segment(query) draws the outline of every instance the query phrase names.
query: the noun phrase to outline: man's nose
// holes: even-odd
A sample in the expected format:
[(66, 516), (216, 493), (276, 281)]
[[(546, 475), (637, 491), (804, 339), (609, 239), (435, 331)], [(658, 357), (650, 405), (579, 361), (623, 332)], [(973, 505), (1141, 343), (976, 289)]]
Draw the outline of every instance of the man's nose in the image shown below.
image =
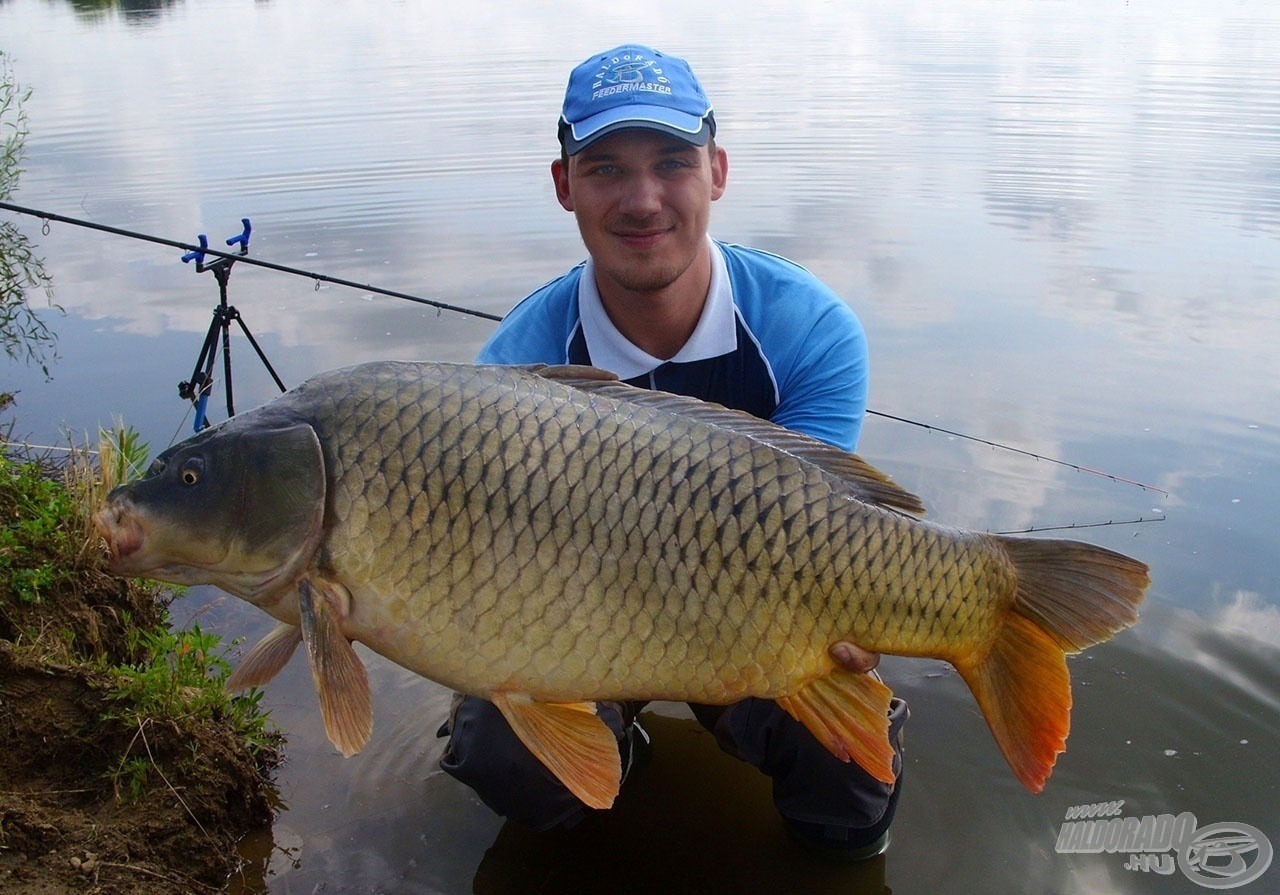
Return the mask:
[(643, 216), (657, 213), (661, 208), (662, 185), (659, 179), (649, 174), (637, 174), (626, 180), (620, 208), (624, 213), (634, 216)]

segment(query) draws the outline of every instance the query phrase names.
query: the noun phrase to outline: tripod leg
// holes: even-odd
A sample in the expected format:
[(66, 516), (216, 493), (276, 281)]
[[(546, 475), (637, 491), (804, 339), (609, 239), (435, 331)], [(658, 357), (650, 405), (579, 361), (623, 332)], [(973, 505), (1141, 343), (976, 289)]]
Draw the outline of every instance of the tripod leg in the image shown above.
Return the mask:
[(222, 324), (222, 339), (224, 374), (224, 381), (228, 418), (235, 415), (233, 399), (231, 353), (229, 334), (231, 316), (237, 316), (233, 310), (225, 315)]
[(257, 355), (281, 392), (286, 391), (286, 388), (267, 358), (265, 354), (241, 317), (238, 313), (235, 318), (239, 324), (242, 331), (247, 338), (257, 354)]

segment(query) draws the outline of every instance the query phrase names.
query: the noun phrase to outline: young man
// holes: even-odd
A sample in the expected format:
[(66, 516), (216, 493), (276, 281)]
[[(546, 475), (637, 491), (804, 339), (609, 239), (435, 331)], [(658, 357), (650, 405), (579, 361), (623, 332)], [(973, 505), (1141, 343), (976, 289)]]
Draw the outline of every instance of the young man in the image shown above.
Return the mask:
[[(586, 363), (613, 371), (630, 384), (684, 394), (741, 409), (850, 450), (855, 449), (866, 404), (868, 365), (864, 332), (855, 315), (833, 292), (805, 270), (782, 258), (709, 238), (710, 207), (725, 191), (728, 155), (716, 145), (713, 108), (685, 60), (630, 44), (592, 57), (576, 68), (569, 77), (559, 128), (562, 153), (550, 167), (560, 205), (574, 214), (589, 256), (585, 262), (532, 294), (514, 308), (479, 354), (480, 363)], [(750, 699), (732, 706), (692, 706), (726, 752), (750, 762), (772, 777), (775, 803), (791, 835), (824, 853), (856, 861), (884, 851), (898, 795), (853, 764), (840, 762), (772, 700)], [(458, 698), (447, 728), (452, 736), (441, 766), (471, 787), (495, 811), (536, 829), (572, 826), (588, 810), (521, 745), (495, 707), (480, 698)], [(625, 772), (648, 737), (635, 721), (639, 705), (603, 704), (597, 711), (618, 736)], [(849, 643), (832, 648), (835, 659), (852, 670), (871, 671), (879, 658)], [(906, 705), (895, 699), (889, 732), (898, 752)]]

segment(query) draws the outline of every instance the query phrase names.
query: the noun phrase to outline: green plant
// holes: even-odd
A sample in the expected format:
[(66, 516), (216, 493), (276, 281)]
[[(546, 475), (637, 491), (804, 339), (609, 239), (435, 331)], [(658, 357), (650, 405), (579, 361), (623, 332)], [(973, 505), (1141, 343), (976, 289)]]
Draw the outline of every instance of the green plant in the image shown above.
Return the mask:
[(138, 477), (146, 470), (149, 453), (149, 448), (136, 430), (117, 419), (113, 429), (99, 429), (99, 469), (103, 487), (107, 490)]
[(130, 654), (142, 656), (138, 662), (109, 669), (116, 682), (117, 695), (135, 714), (159, 718), (194, 716), (229, 723), (235, 733), (246, 740), (252, 749), (260, 749), (274, 743), (273, 735), (267, 731), (267, 714), (260, 709), (261, 691), (255, 690), (244, 696), (231, 696), (225, 690), (225, 683), (231, 672), (231, 665), (219, 651), (220, 637), (193, 625), (182, 631), (130, 629)]
[(150, 789), (153, 764), (148, 757), (137, 755), (126, 758), (112, 777), (116, 798), (122, 800), (136, 802)]
[(71, 581), (75, 573), (69, 558), (77, 552), (67, 522), (74, 517), (75, 509), (69, 493), (37, 462), (14, 463), (4, 452), (0, 454), (0, 581), (7, 582), (11, 597), (21, 602), (36, 603), (58, 586)]
[[(0, 346), (10, 358), (36, 364), (49, 376), (48, 364), (56, 357), (56, 334), (28, 303), (28, 293), (34, 289), (43, 289), (52, 308), (60, 310), (52, 301), (51, 280), (29, 240), (11, 221), (0, 221)], [(16, 83), (7, 59), (0, 51), (0, 199), (9, 199), (16, 188), (21, 171), (20, 163), (28, 131), (27, 119), (23, 106), (31, 92)]]
[[(252, 825), (266, 824), (279, 801), (269, 774), (279, 760), (281, 736), (268, 728), (259, 690), (235, 699), (223, 692), (229, 671), (218, 637), (197, 627), (173, 632), (166, 609), (173, 592), (139, 579), (123, 580), (105, 573), (100, 538), (85, 541), (89, 517), (110, 485), (135, 475), (146, 463), (147, 448), (133, 431), (118, 423), (97, 452), (77, 448), (71, 463), (23, 462), (21, 453), (0, 449), (0, 663), (7, 678), (41, 680), (40, 687), (0, 687), (0, 736), (25, 784), (0, 806), (0, 844), (11, 826), (19, 829), (19, 840), (36, 846), (30, 865), (50, 847), (26, 833), (36, 817), (41, 828), (85, 831), (68, 850), (75, 862), (99, 829), (140, 831), (187, 844), (189, 829), (198, 828), (202, 845), (189, 851), (196, 860), (212, 849), (217, 867), (229, 869), (223, 852)], [(64, 789), (69, 773), (76, 776), (76, 789)], [(87, 875), (90, 858), (78, 868)], [(222, 868), (209, 878), (226, 877)]]
[[(268, 714), (261, 707), (262, 691), (255, 689), (243, 696), (232, 696), (224, 689), (231, 665), (218, 651), (220, 638), (195, 626), (182, 631), (129, 629), (130, 644), (127, 652), (140, 658), (134, 662), (107, 668), (116, 685), (113, 697), (116, 705), (102, 720), (121, 722), (137, 731), (117, 766), (109, 775), (117, 798), (136, 800), (152, 790), (157, 778), (173, 789), (147, 738), (147, 730), (162, 724), (188, 730), (209, 721), (226, 727), (258, 759), (272, 764), (278, 754), (279, 734), (267, 728)], [(197, 774), (204, 759), (194, 741), (187, 756), (176, 767)]]
[(150, 449), (136, 430), (117, 419), (112, 429), (99, 429), (96, 459), (91, 451), (84, 449), (74, 449), (66, 466), (64, 476), (67, 488), (73, 496), (77, 509), (75, 517), (81, 543), (81, 556), (90, 556), (98, 549), (100, 540), (91, 524), (92, 516), (110, 490), (117, 485), (137, 477), (146, 469)]

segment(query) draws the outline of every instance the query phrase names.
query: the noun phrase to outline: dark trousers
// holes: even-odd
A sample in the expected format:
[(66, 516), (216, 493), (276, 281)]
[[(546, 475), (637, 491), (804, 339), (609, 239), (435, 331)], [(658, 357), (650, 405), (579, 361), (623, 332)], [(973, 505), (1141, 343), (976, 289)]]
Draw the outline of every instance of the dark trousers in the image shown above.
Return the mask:
[[(855, 763), (837, 760), (798, 722), (771, 700), (751, 698), (730, 706), (691, 706), (698, 720), (714, 734), (723, 750), (757, 767), (772, 778), (774, 803), (787, 824), (801, 826), (835, 842), (872, 841), (888, 828), (896, 803), (897, 788), (878, 782)], [(449, 722), (441, 731), (451, 736), (440, 766), (475, 791), (482, 801), (495, 812), (537, 831), (572, 826), (589, 810), (523, 746), (495, 706), (480, 698), (464, 697), (457, 700)], [(627, 731), (642, 703), (600, 703), (597, 712), (618, 737), (625, 772), (632, 751)], [(894, 698), (890, 713), (890, 737), (895, 749), (895, 771), (901, 776), (901, 730), (909, 713), (903, 700)]]

